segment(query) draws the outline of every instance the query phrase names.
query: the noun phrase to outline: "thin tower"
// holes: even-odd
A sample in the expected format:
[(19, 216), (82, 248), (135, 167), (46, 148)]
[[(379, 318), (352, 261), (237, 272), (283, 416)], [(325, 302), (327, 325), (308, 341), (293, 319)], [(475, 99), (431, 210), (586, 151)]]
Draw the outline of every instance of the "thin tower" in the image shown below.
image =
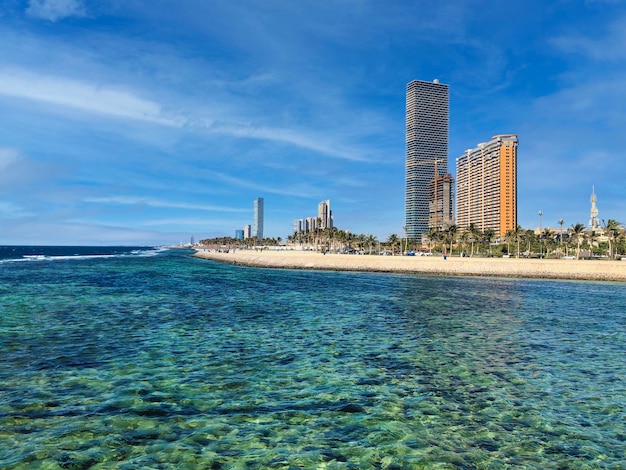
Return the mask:
[(590, 215), (589, 228), (592, 230), (597, 230), (600, 226), (597, 216), (598, 217), (599, 212), (597, 206), (596, 207), (597, 198), (595, 194), (595, 188), (596, 187), (592, 186), (592, 193), (590, 198), (591, 206)]
[(405, 200), (406, 232), (409, 238), (419, 238), (428, 231), (430, 210), (433, 195), (432, 184), (437, 180), (436, 176), (442, 176), (448, 173), (448, 140), (449, 118), (449, 87), (436, 79), (432, 82), (414, 80), (407, 84), (406, 99), (406, 187)]
[(258, 242), (263, 240), (264, 217), (264, 198), (258, 198), (254, 200), (254, 210), (253, 231), (252, 235), (257, 237)]

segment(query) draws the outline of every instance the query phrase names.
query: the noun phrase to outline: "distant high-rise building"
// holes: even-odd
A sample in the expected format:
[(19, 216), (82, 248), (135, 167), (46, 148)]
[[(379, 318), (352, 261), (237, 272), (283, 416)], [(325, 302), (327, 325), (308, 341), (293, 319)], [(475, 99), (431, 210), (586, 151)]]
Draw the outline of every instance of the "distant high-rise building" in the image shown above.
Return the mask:
[(254, 208), (253, 231), (253, 236), (257, 238), (258, 242), (263, 240), (264, 216), (264, 198), (258, 198), (254, 200)]
[(466, 150), (465, 154), (456, 159), (456, 223), (459, 228), (467, 228), (473, 223), (481, 232), (492, 228), (498, 237), (503, 238), (508, 231), (517, 229), (517, 158), (518, 136), (513, 134), (495, 135), (491, 141), (479, 144), (475, 149)]
[(330, 200), (321, 201), (318, 205), (318, 210), (319, 228), (323, 229), (327, 228), (331, 228), (333, 225), (332, 212), (330, 208)]
[(307, 217), (305, 220), (305, 227), (304, 231), (306, 232), (310, 232), (316, 230), (317, 226), (317, 218), (315, 217)]
[(251, 238), (252, 234), (251, 224), (250, 226), (250, 224), (246, 224), (243, 231), (244, 233), (244, 239), (246, 239)]
[(419, 238), (429, 230), (429, 211), (433, 196), (431, 185), (436, 176), (448, 174), (449, 87), (441, 83), (437, 80), (431, 82), (415, 80), (407, 84), (406, 97), (406, 191), (405, 195), (406, 229), (409, 238)]
[(235, 230), (235, 236), (234, 238), (238, 240), (243, 240), (244, 238), (244, 230)]
[(293, 233), (296, 233), (305, 232), (305, 220), (303, 219), (295, 219), (293, 222), (292, 229)]
[(431, 195), (429, 205), (429, 228), (434, 228), (438, 231), (442, 231), (454, 224), (454, 219), (453, 215), (454, 203), (453, 191), (454, 181), (451, 174), (446, 174), (442, 176), (438, 176), (429, 184)]

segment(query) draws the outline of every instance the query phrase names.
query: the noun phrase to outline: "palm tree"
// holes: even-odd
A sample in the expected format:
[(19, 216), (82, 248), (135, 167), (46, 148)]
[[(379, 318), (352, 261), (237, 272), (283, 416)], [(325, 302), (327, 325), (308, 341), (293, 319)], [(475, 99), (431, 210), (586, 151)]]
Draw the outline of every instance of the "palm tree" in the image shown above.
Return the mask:
[(369, 253), (371, 256), (372, 252), (372, 247), (376, 244), (377, 240), (375, 236), (371, 235), (366, 235), (366, 242), (369, 247)]
[(620, 229), (622, 225), (614, 219), (609, 219), (606, 225), (606, 229), (608, 233), (609, 253), (609, 258), (612, 259), (613, 257), (613, 248), (612, 244), (619, 234)]
[(444, 246), (446, 249), (449, 243), (449, 251), (450, 257), (452, 254), (453, 244), (456, 240), (457, 226), (453, 224), (441, 233), (442, 235), (442, 241), (444, 242)]
[(531, 257), (530, 256), (532, 245), (536, 238), (535, 231), (529, 229), (524, 231), (523, 230), (522, 237), (527, 244), (527, 257)]
[(512, 239), (514, 239), (516, 242), (517, 247), (516, 252), (516, 257), (519, 258), (520, 254), (520, 244), (522, 236), (524, 232), (521, 226), (522, 225), (517, 225), (515, 229), (510, 231), (507, 235), (507, 238), (510, 235)]
[(442, 237), (442, 233), (438, 231), (437, 230), (436, 228), (432, 227), (428, 230), (427, 235), (429, 242), (429, 249), (432, 253), (433, 250), (432, 245), (437, 243), (441, 238)]
[(510, 257), (510, 244), (511, 242), (516, 240), (517, 237), (516, 230), (510, 230), (506, 232), (505, 239), (507, 246), (507, 253)]
[(576, 223), (575, 225), (572, 225), (572, 236), (575, 240), (577, 244), (576, 259), (578, 260), (580, 256), (580, 249), (584, 236), (585, 225), (580, 223)]
[(462, 253), (466, 253), (466, 245), (470, 238), (470, 234), (469, 234), (468, 230), (463, 230), (460, 235), (461, 249)]
[(549, 246), (551, 243), (553, 239), (553, 235), (550, 229), (549, 228), (545, 228), (543, 232), (541, 234), (541, 241), (542, 239), (546, 246), (546, 256), (545, 256), (547, 259), (549, 252)]
[(489, 255), (491, 255), (491, 242), (494, 240), (495, 236), (495, 230), (492, 228), (488, 228), (483, 232), (482, 237), (485, 244), (486, 242), (488, 249)]
[(471, 242), (471, 251), (470, 256), (473, 256), (474, 252), (474, 246), (475, 242), (479, 239), (480, 234), (480, 230), (478, 229), (474, 223), (470, 223), (470, 224), (467, 230), (468, 230), (470, 236)]
[(395, 234), (391, 234), (388, 238), (386, 242), (386, 245), (390, 247), (393, 255), (394, 254), (395, 256), (395, 250), (399, 240), (398, 236)]

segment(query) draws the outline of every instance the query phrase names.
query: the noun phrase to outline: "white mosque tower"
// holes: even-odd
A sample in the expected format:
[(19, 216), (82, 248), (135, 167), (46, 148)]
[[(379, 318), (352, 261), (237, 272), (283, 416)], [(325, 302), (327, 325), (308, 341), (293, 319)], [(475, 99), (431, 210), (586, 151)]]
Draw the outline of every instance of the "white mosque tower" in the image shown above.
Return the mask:
[(592, 193), (590, 199), (591, 204), (590, 217), (589, 226), (590, 230), (597, 230), (600, 226), (597, 216), (598, 216), (598, 210), (596, 205), (597, 199), (594, 186), (592, 186)]

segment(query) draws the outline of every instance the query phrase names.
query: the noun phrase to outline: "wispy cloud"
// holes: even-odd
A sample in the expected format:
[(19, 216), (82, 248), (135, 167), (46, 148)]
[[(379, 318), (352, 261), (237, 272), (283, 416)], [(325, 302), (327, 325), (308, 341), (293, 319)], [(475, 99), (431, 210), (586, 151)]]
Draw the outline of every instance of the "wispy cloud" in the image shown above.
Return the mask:
[(18, 162), (19, 158), (19, 154), (17, 150), (12, 148), (0, 148), (0, 175), (6, 174), (10, 168)]
[(11, 190), (13, 196), (16, 196), (16, 188), (21, 188), (34, 181), (41, 181), (46, 175), (48, 178), (53, 170), (48, 165), (43, 163), (37, 164), (30, 158), (15, 148), (9, 147), (0, 147), (0, 195), (4, 191)]
[(132, 91), (72, 78), (40, 74), (25, 70), (0, 68), (0, 95), (30, 100), (118, 118), (137, 120), (164, 126), (179, 128), (185, 127), (189, 130), (233, 137), (271, 141), (288, 144), (332, 157), (350, 161), (365, 162), (369, 161), (363, 151), (341, 144), (334, 140), (293, 128), (267, 127), (257, 125), (252, 122), (230, 122), (196, 119), (203, 111), (199, 109), (187, 109), (177, 115), (166, 113), (160, 103), (143, 98)]
[(214, 133), (237, 137), (242, 137), (286, 143), (294, 145), (298, 147), (310, 150), (329, 156), (351, 161), (360, 162), (368, 162), (369, 160), (360, 152), (355, 149), (351, 149), (336, 143), (327, 142), (322, 138), (316, 138), (317, 136), (292, 129), (278, 128), (258, 127), (251, 125), (245, 125), (223, 124), (216, 123), (208, 128)]
[(6, 201), (0, 201), (0, 215), (8, 217), (25, 217), (33, 215), (33, 214), (26, 211), (21, 207), (14, 203)]
[(87, 203), (129, 205), (137, 205), (148, 206), (158, 208), (170, 208), (181, 209), (198, 210), (216, 212), (249, 212), (249, 209), (236, 208), (225, 206), (220, 206), (200, 204), (180, 203), (170, 201), (144, 197), (118, 197), (88, 197), (83, 200)]
[[(199, 227), (206, 227), (210, 226), (212, 227), (229, 228), (237, 227), (233, 220), (229, 219), (220, 220), (222, 219), (192, 218), (181, 218), (177, 217), (177, 218), (147, 220), (140, 223), (140, 225), (145, 227), (166, 226), (174, 226), (179, 228), (184, 227), (189, 227), (196, 230)], [(249, 210), (246, 212), (250, 213), (253, 211)]]
[(585, 81), (581, 80), (568, 87), (564, 87), (552, 94), (539, 98), (535, 102), (535, 106), (542, 117), (554, 119), (561, 123), (566, 122), (571, 125), (573, 121), (584, 122), (602, 122), (606, 126), (617, 126), (622, 127), (624, 123), (623, 104), (626, 100), (626, 85), (620, 76), (606, 78), (600, 76), (597, 80)]
[(286, 187), (282, 185), (264, 184), (260, 184), (249, 178), (238, 178), (220, 172), (208, 171), (203, 173), (204, 177), (215, 180), (230, 186), (254, 190), (261, 194), (265, 193), (291, 197), (310, 197), (313, 188), (310, 188), (306, 182), (300, 182), (297, 187)]
[(86, 16), (86, 10), (83, 4), (78, 0), (29, 0), (29, 5), (26, 10), (26, 14), (32, 17), (48, 20), (54, 22), (67, 17), (79, 17)]
[(586, 57), (595, 61), (622, 62), (626, 57), (626, 15), (616, 19), (607, 26), (604, 34), (594, 36), (576, 33), (568, 35), (564, 35), (550, 39), (549, 43), (558, 50), (565, 53)]
[(164, 114), (162, 108), (158, 103), (142, 98), (131, 92), (103, 86), (70, 78), (38, 74), (27, 71), (5, 69), (0, 71), (0, 95), (26, 99), (93, 112), (115, 117), (146, 121), (158, 124), (177, 127), (182, 125), (181, 120)]

